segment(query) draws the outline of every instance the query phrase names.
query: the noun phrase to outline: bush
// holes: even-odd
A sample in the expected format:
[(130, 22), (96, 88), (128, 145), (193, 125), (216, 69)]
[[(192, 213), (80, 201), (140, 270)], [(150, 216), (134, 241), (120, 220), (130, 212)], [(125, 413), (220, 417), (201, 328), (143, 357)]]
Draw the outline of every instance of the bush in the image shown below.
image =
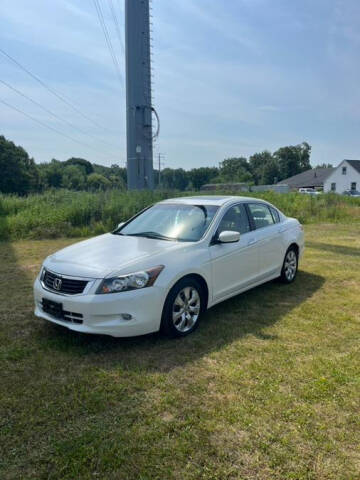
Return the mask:
[[(90, 236), (113, 230), (119, 222), (127, 220), (137, 212), (150, 204), (166, 198), (183, 195), (182, 192), (149, 191), (133, 192), (124, 192), (117, 190), (112, 190), (93, 192), (78, 192), (63, 190), (53, 190), (40, 194), (35, 194), (24, 197), (20, 197), (12, 195), (0, 195), (0, 239), (43, 238)], [(317, 196), (303, 195), (295, 193), (281, 194), (269, 192), (246, 195), (265, 199), (274, 204), (287, 215), (298, 218), (302, 223), (329, 222), (347, 223), (360, 222), (360, 199), (331, 194), (326, 194)], [(194, 195), (189, 192), (185, 195)]]

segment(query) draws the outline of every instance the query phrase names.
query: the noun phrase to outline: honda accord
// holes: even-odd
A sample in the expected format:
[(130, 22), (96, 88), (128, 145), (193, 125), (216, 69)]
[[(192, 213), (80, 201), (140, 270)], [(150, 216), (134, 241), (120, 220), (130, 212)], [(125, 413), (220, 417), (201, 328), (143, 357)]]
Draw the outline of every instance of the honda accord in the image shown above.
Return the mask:
[(145, 209), (129, 220), (121, 224), (113, 231), (69, 246), (46, 258), (34, 283), (35, 315), (49, 321), (79, 332), (125, 337), (146, 334), (160, 330), (171, 336), (185, 336), (195, 330), (203, 313), (216, 304), (261, 284), (277, 278), (288, 284), (295, 280), (299, 261), (304, 249), (304, 235), (302, 226), (296, 219), (285, 216), (279, 209), (267, 202), (253, 198), (230, 196), (199, 196), (164, 200)]

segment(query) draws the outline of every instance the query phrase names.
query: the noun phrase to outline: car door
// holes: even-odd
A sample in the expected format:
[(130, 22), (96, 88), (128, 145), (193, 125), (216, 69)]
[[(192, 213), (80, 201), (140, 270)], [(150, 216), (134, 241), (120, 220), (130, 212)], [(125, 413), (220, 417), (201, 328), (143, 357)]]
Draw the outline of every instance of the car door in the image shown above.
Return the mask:
[(255, 230), (255, 234), (259, 251), (259, 275), (261, 279), (265, 279), (276, 273), (282, 265), (283, 257), (283, 248), (281, 228), (278, 222), (278, 216), (273, 215), (269, 206), (262, 203), (254, 203), (256, 202), (247, 204), (250, 216), (250, 220)]
[[(212, 266), (213, 301), (216, 302), (239, 291), (256, 282), (258, 275), (258, 248), (245, 205), (241, 203), (232, 206), (225, 212), (218, 226), (214, 239), (209, 247)], [(221, 232), (227, 230), (240, 232), (240, 240), (235, 243), (216, 243), (216, 238)]]

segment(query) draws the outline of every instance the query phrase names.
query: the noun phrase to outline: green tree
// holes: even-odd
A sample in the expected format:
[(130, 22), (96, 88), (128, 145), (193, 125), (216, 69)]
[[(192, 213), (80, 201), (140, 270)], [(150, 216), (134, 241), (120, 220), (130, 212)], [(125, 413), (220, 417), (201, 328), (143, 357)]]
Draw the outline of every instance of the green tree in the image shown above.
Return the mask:
[(204, 185), (211, 182), (211, 180), (218, 176), (219, 172), (218, 168), (214, 167), (202, 167), (198, 168), (191, 169), (188, 173), (188, 177), (189, 183), (191, 188), (198, 190)]
[(278, 160), (279, 164), (280, 174), (280, 180), (282, 180), (303, 172), (304, 171), (311, 169), (310, 160), (311, 147), (308, 143), (304, 142), (303, 143), (295, 146), (289, 146), (283, 147), (279, 149), (274, 153), (274, 157)]
[(114, 176), (119, 178), (119, 182), (116, 182), (117, 184), (126, 185), (127, 181), (127, 173), (126, 168), (120, 166), (116, 164), (111, 165), (111, 167), (107, 167), (102, 165), (96, 164), (92, 164), (93, 166), (93, 172), (96, 173), (100, 174), (109, 179)]
[(161, 184), (162, 188), (168, 189), (185, 190), (188, 184), (187, 172), (183, 168), (175, 169), (165, 168), (161, 173)]
[(233, 183), (240, 182), (252, 182), (253, 178), (248, 161), (245, 157), (235, 157), (226, 159), (219, 164), (219, 178), (220, 182), (229, 182)]
[(313, 168), (333, 168), (333, 164), (327, 163), (323, 163), (321, 164), (320, 164)]
[(121, 167), (117, 164), (112, 164), (110, 170), (110, 175), (114, 175), (119, 177), (120, 178), (122, 182), (120, 182), (126, 186), (127, 182), (127, 169), (123, 167)]
[(73, 165), (80, 168), (86, 175), (90, 175), (94, 170), (93, 165), (87, 160), (81, 158), (71, 157), (71, 158), (65, 161), (64, 164), (65, 166), (72, 165)]
[(264, 175), (265, 167), (268, 162), (273, 162), (273, 157), (270, 151), (265, 150), (262, 152), (253, 154), (249, 159), (249, 167), (251, 172), (253, 176), (254, 182), (256, 185), (260, 184), (264, 184)]
[(270, 185), (278, 182), (279, 180), (280, 173), (279, 164), (276, 158), (271, 157), (264, 165), (260, 184), (265, 185)]
[(87, 184), (89, 189), (94, 190), (104, 190), (111, 187), (112, 185), (111, 181), (102, 175), (97, 173), (91, 173), (87, 178)]
[(39, 187), (39, 174), (34, 159), (29, 157), (28, 153), (21, 147), (8, 140), (4, 136), (0, 136), (0, 192), (7, 193), (15, 193), (20, 195), (24, 195), (37, 190)]
[(86, 177), (82, 169), (74, 165), (68, 165), (63, 168), (62, 183), (62, 187), (66, 188), (70, 190), (81, 190), (85, 189), (86, 183)]
[(107, 178), (109, 179), (111, 188), (114, 188), (122, 190), (126, 190), (126, 185), (122, 177), (120, 176), (115, 175), (111, 175)]
[(60, 188), (62, 184), (62, 180), (63, 172), (64, 168), (63, 163), (53, 158), (50, 163), (46, 163), (38, 165), (39, 172), (41, 180), (42, 189), (51, 188)]

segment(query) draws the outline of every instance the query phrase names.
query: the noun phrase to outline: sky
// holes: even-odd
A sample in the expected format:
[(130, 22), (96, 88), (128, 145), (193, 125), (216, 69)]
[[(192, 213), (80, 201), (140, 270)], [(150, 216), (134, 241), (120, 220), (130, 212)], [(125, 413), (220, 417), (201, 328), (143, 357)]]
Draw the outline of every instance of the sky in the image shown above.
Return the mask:
[[(161, 132), (155, 146), (155, 154), (164, 153), (164, 167), (189, 169), (195, 167), (216, 165), (225, 158), (250, 155), (266, 149), (273, 151), (284, 145), (293, 145), (306, 141), (312, 146), (311, 162), (313, 166), (324, 162), (336, 165), (344, 158), (360, 158), (360, 1), (353, 0), (153, 0), (153, 42), (154, 104), (160, 116)], [(126, 161), (125, 63), (123, 45), (117, 36), (110, 8), (110, 0), (99, 0), (120, 64), (121, 78), (116, 74), (92, 0), (0, 0), (0, 48), (76, 107), (77, 112), (63, 103), (0, 52), (0, 134), (24, 147), (38, 163), (54, 159), (64, 160), (74, 155), (108, 166), (114, 163), (124, 166)], [(121, 35), (124, 36), (124, 0), (112, 0), (120, 21)], [(47, 111), (10, 89), (9, 85), (45, 107)], [(21, 114), (18, 109), (38, 120), (40, 124)]]

